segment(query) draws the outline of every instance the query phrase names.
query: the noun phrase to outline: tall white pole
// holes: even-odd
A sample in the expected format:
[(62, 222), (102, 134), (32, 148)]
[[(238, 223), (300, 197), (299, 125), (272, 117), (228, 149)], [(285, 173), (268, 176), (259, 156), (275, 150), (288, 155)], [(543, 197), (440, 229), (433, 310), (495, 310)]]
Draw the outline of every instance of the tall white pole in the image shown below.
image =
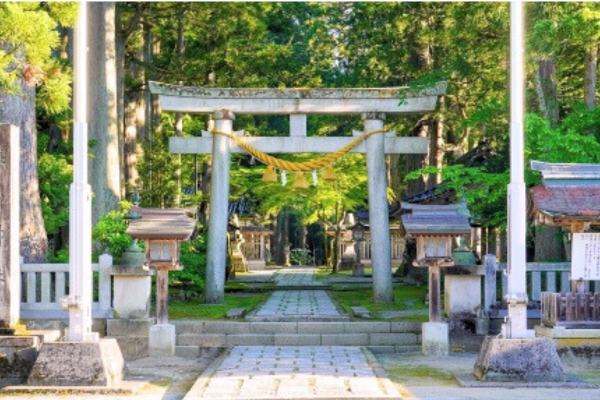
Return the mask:
[(87, 110), (87, 3), (81, 0), (77, 27), (75, 29), (74, 54), (74, 135), (74, 181), (70, 188), (70, 236), (69, 295), (67, 303), (69, 312), (69, 326), (67, 334), (67, 341), (96, 341), (98, 336), (91, 333), (92, 317), (91, 313), (92, 303), (91, 233), (91, 188), (87, 181), (88, 177), (87, 159), (88, 155)]
[(505, 338), (522, 338), (529, 337), (527, 326), (526, 263), (526, 190), (524, 180), (524, 131), (523, 126), (524, 114), (524, 17), (522, 1), (511, 1), (510, 10), (511, 19), (510, 26), (510, 72), (511, 76), (510, 109), (511, 116), (510, 125), (510, 169), (511, 179), (508, 189), (508, 290), (506, 297), (508, 308), (508, 319), (503, 327), (503, 334)]

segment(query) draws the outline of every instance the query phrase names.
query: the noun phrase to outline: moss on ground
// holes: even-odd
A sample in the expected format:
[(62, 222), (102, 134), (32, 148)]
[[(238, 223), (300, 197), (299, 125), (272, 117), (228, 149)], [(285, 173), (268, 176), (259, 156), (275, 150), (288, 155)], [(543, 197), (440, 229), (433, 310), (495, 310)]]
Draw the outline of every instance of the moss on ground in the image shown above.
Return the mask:
[[(331, 292), (332, 296), (344, 309), (348, 314), (352, 314), (350, 307), (363, 307), (370, 311), (371, 315), (376, 319), (378, 312), (388, 310), (400, 310), (404, 311), (415, 310), (425, 310), (428, 306), (423, 302), (428, 288), (421, 286), (395, 285), (393, 289), (394, 295), (394, 302), (387, 304), (376, 304), (373, 300), (373, 291), (372, 287), (364, 287), (348, 289), (338, 289)], [(427, 320), (427, 315), (409, 315), (398, 318), (404, 321), (412, 321), (419, 322)]]
[(395, 366), (386, 370), (389, 377), (394, 381), (399, 383), (409, 381), (409, 379), (413, 385), (416, 381), (420, 383), (424, 381), (433, 383), (450, 384), (456, 383), (454, 376), (452, 374), (445, 370), (421, 364), (407, 364)]
[(233, 308), (244, 308), (249, 312), (268, 298), (269, 293), (226, 293), (224, 304), (216, 305), (208, 304), (204, 304), (204, 297), (201, 296), (193, 298), (186, 302), (174, 301), (170, 302), (169, 307), (169, 315), (172, 320), (180, 319), (208, 319), (212, 320), (224, 319), (227, 311)]

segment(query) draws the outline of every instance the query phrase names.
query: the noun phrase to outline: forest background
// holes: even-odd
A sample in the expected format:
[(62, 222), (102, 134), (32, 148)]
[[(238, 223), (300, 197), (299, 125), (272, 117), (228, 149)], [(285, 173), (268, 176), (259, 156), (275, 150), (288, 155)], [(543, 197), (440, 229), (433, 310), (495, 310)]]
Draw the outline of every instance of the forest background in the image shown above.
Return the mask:
[[(148, 81), (208, 87), (376, 87), (405, 86), (420, 89), (440, 80), (448, 81), (448, 89), (435, 111), (425, 115), (389, 116), (385, 126), (403, 136), (428, 137), (429, 153), (424, 156), (387, 156), (390, 204), (430, 189), (451, 191), (467, 199), (474, 219), (483, 226), (504, 227), (506, 220), (506, 187), (508, 182), (509, 4), (494, 2), (235, 2), (147, 2), (89, 3), (89, 89), (90, 181), (94, 193), (93, 214), (98, 252), (108, 249), (117, 256), (130, 244), (119, 203), (139, 191), (142, 207), (199, 206), (202, 215), (206, 215), (210, 182), (210, 155), (184, 156), (168, 154), (169, 136), (199, 136), (208, 123), (205, 116), (162, 114), (148, 90)], [(0, 4), (0, 122), (16, 124), (21, 130), (21, 252), (27, 262), (68, 259), (68, 196), (72, 175), (72, 39), (78, 4), (55, 2), (4, 2)], [(600, 4), (591, 2), (526, 2), (527, 107), (526, 128), (526, 159), (560, 162), (600, 162), (600, 113), (596, 105), (598, 48), (600, 41)], [(345, 213), (367, 208), (365, 162), (362, 156), (346, 156), (336, 165), (338, 179), (300, 192), (260, 182), (264, 168), (250, 156), (240, 155), (232, 159), (231, 202), (244, 203), (260, 223), (274, 224), (274, 246), (290, 241), (295, 248), (310, 250), (316, 263), (335, 262), (335, 241), (329, 246), (324, 231), (337, 228)], [(540, 260), (564, 260), (563, 234), (557, 227), (531, 230), (531, 257)], [(247, 135), (286, 136), (290, 122), (284, 117), (239, 116), (234, 123), (235, 129), (244, 129)], [(311, 136), (350, 136), (353, 129), (361, 129), (356, 117), (309, 116), (308, 131)], [(203, 234), (185, 249), (189, 266), (187, 279), (202, 284)], [(540, 179), (527, 171), (529, 185)], [(311, 156), (298, 154), (293, 159), (304, 159)]]

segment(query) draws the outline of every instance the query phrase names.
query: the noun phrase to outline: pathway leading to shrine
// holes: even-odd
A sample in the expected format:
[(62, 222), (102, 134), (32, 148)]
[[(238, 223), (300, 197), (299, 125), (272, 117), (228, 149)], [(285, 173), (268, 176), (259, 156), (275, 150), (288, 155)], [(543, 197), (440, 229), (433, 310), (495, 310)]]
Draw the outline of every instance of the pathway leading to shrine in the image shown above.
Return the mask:
[(368, 351), (357, 347), (348, 347), (328, 346), (324, 347), (302, 346), (277, 347), (273, 346), (239, 346), (228, 350), (222, 362), (212, 369), (208, 369), (187, 394), (184, 400), (233, 399), (315, 399), (356, 398), (373, 400), (378, 399), (400, 399), (401, 397)]

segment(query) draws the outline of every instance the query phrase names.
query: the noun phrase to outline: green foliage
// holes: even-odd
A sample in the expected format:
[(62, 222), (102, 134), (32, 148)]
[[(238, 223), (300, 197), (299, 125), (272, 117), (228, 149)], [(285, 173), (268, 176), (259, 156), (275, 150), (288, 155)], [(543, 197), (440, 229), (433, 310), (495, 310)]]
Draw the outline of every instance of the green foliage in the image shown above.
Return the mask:
[(96, 225), (92, 230), (92, 238), (97, 244), (100, 253), (107, 252), (113, 256), (116, 264), (120, 258), (125, 251), (132, 243), (132, 238), (126, 233), (127, 227), (127, 223), (125, 217), (132, 205), (125, 201), (119, 203), (120, 210), (114, 210), (101, 217)]
[(62, 71), (63, 67), (52, 57), (52, 53), (59, 45), (58, 22), (64, 26), (72, 26), (75, 22), (79, 5), (77, 3), (5, 2), (0, 4), (0, 90), (11, 93), (17, 93), (21, 90), (17, 84), (27, 68), (31, 71), (37, 70), (37, 83), (40, 87), (40, 105), (49, 112), (56, 113), (64, 110), (69, 106), (71, 90), (70, 86), (71, 78), (68, 70)]
[(169, 275), (169, 279), (171, 283), (181, 283), (185, 285), (195, 285), (198, 289), (203, 290), (206, 265), (206, 242), (207, 238), (206, 234), (201, 234), (192, 240), (181, 244), (181, 251), (180, 260), (184, 268), (184, 270), (171, 272)]
[(169, 302), (169, 317), (174, 320), (181, 319), (194, 319), (207, 320), (224, 319), (226, 312), (233, 308), (245, 308), (247, 313), (266, 300), (269, 295), (268, 293), (243, 294), (227, 293), (223, 305), (204, 304), (204, 299), (201, 297), (196, 297), (187, 302), (173, 301)]

